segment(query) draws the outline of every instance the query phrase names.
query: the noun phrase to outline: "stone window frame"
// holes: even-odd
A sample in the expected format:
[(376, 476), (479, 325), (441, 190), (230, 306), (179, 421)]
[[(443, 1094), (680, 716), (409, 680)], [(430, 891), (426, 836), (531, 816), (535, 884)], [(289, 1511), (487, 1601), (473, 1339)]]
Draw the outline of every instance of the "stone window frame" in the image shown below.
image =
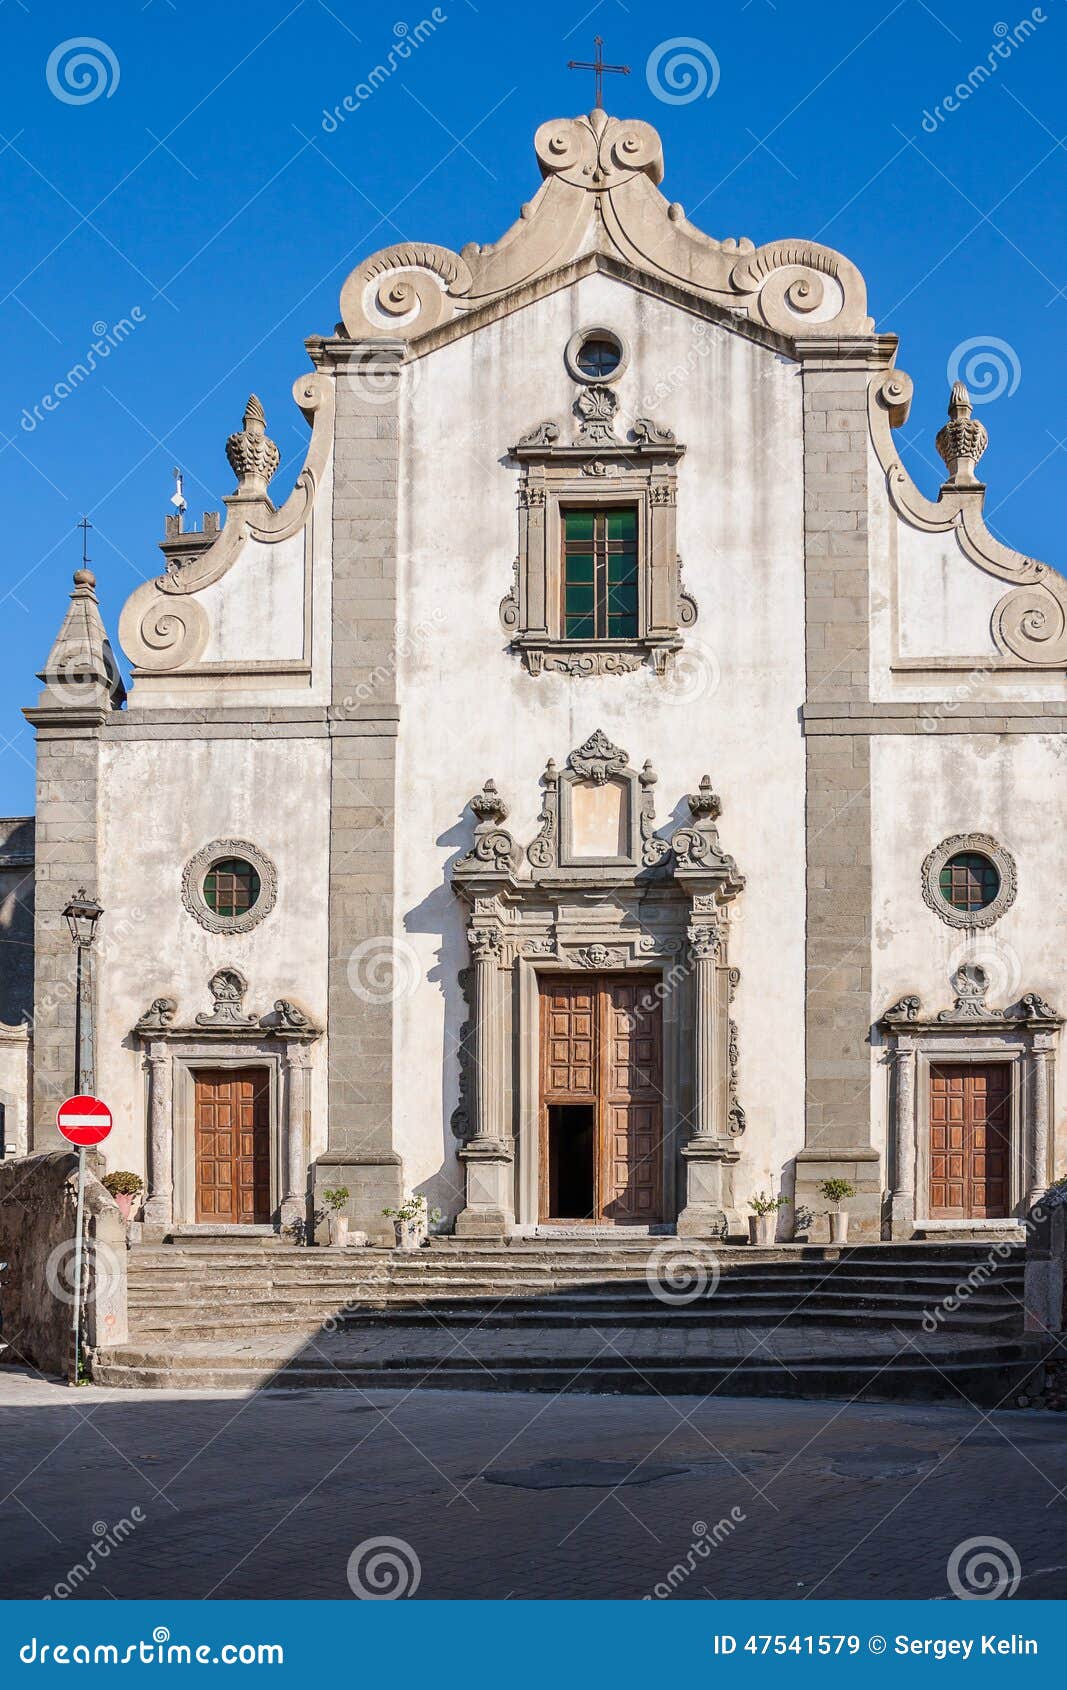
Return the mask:
[[(579, 329), (568, 341), (564, 353), (564, 360), (569, 376), (580, 384), (590, 386), (614, 383), (620, 379), (628, 366), (630, 355), (628, 343), (619, 331), (602, 324), (593, 324)], [(590, 375), (582, 370), (578, 362), (578, 355), (586, 342), (599, 339), (615, 343), (619, 350), (619, 362), (610, 374)]]
[[(249, 932), (261, 923), (274, 909), (277, 897), (278, 877), (275, 863), (262, 849), (246, 839), (225, 838), (212, 841), (203, 847), (187, 862), (182, 874), (181, 895), (184, 908), (208, 932), (223, 935), (237, 935)], [(203, 886), (207, 874), (216, 863), (232, 858), (245, 859), (259, 877), (260, 892), (255, 904), (238, 916), (224, 916), (210, 909), (204, 897)]]
[[(678, 463), (686, 451), (671, 431), (644, 417), (634, 419), (626, 442), (614, 435), (618, 398), (605, 382), (585, 382), (573, 407), (579, 420), (575, 441), (563, 445), (558, 424), (545, 421), (511, 449), (510, 456), (518, 465), (518, 545), (513, 585), (499, 606), (501, 625), (530, 673), (557, 672), (577, 676), (627, 673), (650, 661), (657, 673), (666, 673), (672, 655), (683, 646), (682, 632), (697, 620), (697, 603), (683, 588), (677, 546)], [(638, 579), (638, 634), (630, 638), (567, 639), (563, 629), (563, 510), (632, 507), (637, 513)]]
[[(947, 925), (960, 929), (984, 929), (993, 925), (1014, 904), (1018, 886), (1017, 868), (1013, 855), (993, 837), (985, 833), (973, 832), (948, 836), (928, 854), (922, 865), (922, 890), (925, 903)], [(940, 890), (940, 872), (953, 856), (969, 852), (989, 858), (1000, 876), (1000, 888), (994, 899), (985, 907), (972, 910), (958, 909), (946, 900)]]

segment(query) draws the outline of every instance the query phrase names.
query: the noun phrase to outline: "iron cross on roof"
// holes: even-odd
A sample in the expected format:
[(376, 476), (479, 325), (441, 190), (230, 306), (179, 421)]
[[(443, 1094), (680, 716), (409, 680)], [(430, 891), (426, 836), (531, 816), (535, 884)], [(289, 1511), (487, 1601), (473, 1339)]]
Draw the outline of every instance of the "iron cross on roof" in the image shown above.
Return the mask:
[(602, 53), (603, 41), (598, 35), (595, 39), (595, 57), (593, 62), (569, 61), (567, 69), (592, 70), (595, 74), (595, 105), (597, 109), (603, 109), (603, 76), (604, 72), (630, 75), (630, 67), (626, 65), (615, 65), (605, 64)]

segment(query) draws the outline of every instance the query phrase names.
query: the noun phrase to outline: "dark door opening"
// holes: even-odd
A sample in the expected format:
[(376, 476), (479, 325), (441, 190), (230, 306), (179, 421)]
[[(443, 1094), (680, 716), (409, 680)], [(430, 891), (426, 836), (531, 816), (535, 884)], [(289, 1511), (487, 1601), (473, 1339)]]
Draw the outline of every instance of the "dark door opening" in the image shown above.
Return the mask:
[(594, 1171), (596, 1147), (595, 1122), (595, 1106), (591, 1103), (549, 1105), (548, 1112), (549, 1187), (549, 1217), (563, 1219), (590, 1219), (595, 1213), (595, 1182)]

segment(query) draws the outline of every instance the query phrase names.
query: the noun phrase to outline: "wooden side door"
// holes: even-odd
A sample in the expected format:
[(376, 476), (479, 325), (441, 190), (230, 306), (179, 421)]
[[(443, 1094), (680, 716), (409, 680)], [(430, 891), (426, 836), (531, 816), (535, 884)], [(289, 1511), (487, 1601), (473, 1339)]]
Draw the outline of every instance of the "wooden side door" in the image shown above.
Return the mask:
[(198, 1071), (195, 1076), (195, 1126), (196, 1222), (214, 1224), (266, 1224), (271, 1220), (269, 1074), (265, 1069), (250, 1068), (236, 1070)]
[(1010, 1066), (1008, 1064), (940, 1064), (930, 1067), (930, 1218), (961, 1219), (1004, 1218), (1008, 1212), (1010, 1188)]
[(606, 977), (602, 990), (603, 1078), (600, 1130), (600, 1205), (603, 1218), (621, 1224), (650, 1223), (662, 1220), (662, 1020), (660, 999), (653, 997), (648, 977)]
[(592, 976), (547, 976), (540, 979), (540, 1097), (539, 1214), (542, 1219), (558, 1218), (556, 1194), (551, 1181), (549, 1141), (549, 1111), (555, 1106), (586, 1104), (596, 1108), (598, 1089), (599, 1034), (597, 979)]

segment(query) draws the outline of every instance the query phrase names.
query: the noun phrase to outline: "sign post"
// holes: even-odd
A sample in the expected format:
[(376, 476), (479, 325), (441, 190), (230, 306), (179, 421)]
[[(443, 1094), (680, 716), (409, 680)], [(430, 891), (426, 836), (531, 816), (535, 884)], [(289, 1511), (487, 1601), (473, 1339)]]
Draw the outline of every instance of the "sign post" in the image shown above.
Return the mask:
[(99, 1099), (86, 1095), (77, 1095), (64, 1101), (57, 1111), (57, 1125), (62, 1136), (78, 1148), (78, 1170), (74, 1272), (74, 1306), (73, 1329), (74, 1346), (73, 1383), (78, 1384), (80, 1363), (81, 1290), (83, 1261), (83, 1227), (86, 1147), (102, 1142), (109, 1135), (113, 1123), (110, 1109)]

